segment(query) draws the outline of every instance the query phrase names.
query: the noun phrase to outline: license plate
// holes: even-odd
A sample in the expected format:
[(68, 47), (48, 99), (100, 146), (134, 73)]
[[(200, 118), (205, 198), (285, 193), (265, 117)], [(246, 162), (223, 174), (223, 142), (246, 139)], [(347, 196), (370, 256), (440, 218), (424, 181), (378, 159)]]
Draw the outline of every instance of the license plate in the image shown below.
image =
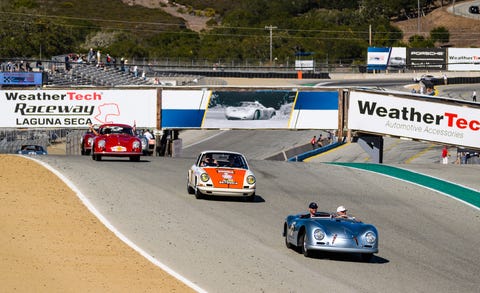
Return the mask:
[(122, 146), (114, 146), (116, 147), (112, 147), (112, 151), (117, 152), (125, 152), (126, 150), (126, 148)]

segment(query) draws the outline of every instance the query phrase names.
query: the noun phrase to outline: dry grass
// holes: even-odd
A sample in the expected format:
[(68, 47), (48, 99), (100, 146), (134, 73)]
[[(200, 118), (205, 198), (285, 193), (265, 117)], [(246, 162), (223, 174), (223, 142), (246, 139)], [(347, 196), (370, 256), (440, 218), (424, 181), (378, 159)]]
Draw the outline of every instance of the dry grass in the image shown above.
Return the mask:
[[(450, 33), (450, 45), (459, 48), (480, 47), (480, 39), (477, 33), (480, 28), (480, 20), (455, 15), (447, 11), (447, 7), (443, 7), (435, 10), (431, 13), (421, 18), (420, 25), (420, 34), (428, 37), (431, 30), (437, 27), (444, 26)], [(418, 18), (408, 20), (395, 23), (393, 24), (404, 32), (404, 41), (406, 42), (413, 35), (418, 34)]]

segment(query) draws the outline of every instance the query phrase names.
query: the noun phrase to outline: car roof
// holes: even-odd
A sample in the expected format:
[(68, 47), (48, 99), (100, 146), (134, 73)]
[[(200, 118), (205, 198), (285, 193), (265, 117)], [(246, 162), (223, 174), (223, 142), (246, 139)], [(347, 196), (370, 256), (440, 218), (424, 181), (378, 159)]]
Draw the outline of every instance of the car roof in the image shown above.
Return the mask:
[(107, 124), (103, 124), (98, 128), (108, 127), (119, 126), (125, 128), (133, 128), (133, 127), (127, 124), (113, 123), (109, 123)]
[(217, 153), (234, 154), (244, 156), (244, 155), (238, 152), (231, 151), (219, 150), (204, 150), (206, 151), (202, 151), (201, 154), (213, 153)]

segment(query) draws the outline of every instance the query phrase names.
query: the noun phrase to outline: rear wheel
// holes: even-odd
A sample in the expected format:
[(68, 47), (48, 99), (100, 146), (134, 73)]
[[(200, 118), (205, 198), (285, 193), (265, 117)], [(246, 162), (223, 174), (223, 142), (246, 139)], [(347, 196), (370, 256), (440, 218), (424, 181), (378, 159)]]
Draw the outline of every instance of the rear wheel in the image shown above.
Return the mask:
[(260, 118), (260, 111), (256, 110), (254, 114), (254, 120), (259, 120)]

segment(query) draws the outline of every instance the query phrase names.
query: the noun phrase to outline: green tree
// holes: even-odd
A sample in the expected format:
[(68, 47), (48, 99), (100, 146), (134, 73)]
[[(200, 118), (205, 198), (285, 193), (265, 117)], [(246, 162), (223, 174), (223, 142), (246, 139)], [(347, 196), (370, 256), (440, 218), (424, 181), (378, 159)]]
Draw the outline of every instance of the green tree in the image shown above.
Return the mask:
[(446, 43), (448, 43), (449, 42), (450, 34), (448, 30), (445, 27), (441, 26), (442, 27), (437, 27), (431, 30), (430, 35), (431, 38), (433, 42)]
[(414, 48), (431, 48), (435, 47), (435, 45), (431, 38), (425, 38), (424, 36), (418, 35), (414, 35), (409, 38), (409, 47)]

